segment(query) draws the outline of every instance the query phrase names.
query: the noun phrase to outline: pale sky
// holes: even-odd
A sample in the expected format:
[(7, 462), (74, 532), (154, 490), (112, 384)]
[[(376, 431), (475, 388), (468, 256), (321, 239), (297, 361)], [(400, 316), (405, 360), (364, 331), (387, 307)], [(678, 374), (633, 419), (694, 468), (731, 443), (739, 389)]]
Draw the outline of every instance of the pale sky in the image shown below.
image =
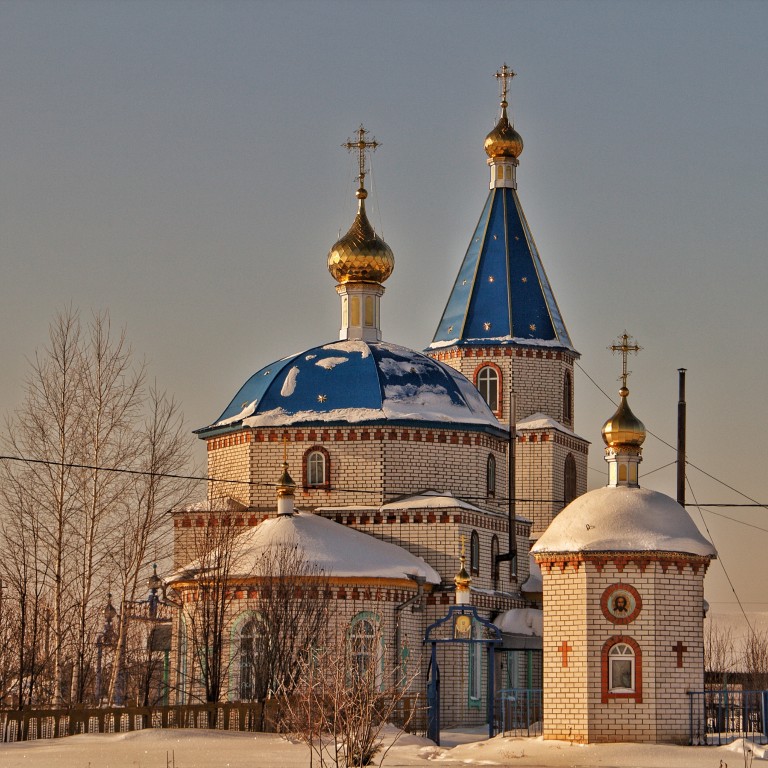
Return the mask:
[[(518, 73), (510, 88), (511, 113), (526, 145), (518, 169), (519, 194), (583, 370), (615, 398), (621, 362), (606, 349), (625, 328), (644, 349), (630, 364), (631, 407), (653, 433), (675, 443), (678, 367), (688, 368), (689, 458), (694, 464), (757, 501), (768, 502), (764, 464), (768, 244), (768, 5), (764, 2), (367, 2), (221, 2), (20, 0), (0, 3), (0, 353), (0, 410), (9, 414), (21, 400), (28, 359), (44, 343), (53, 312), (66, 305), (109, 310), (159, 383), (181, 401), (191, 430), (214, 421), (250, 374), (277, 358), (338, 337), (338, 298), (326, 266), (327, 250), (354, 218), (354, 162), (340, 146), (362, 121), (383, 145), (374, 156), (370, 216), (395, 253), (396, 266), (381, 305), (384, 339), (420, 350), (430, 342), (488, 191), (483, 139), (499, 117), (495, 71), (505, 61)], [(742, 523), (690, 509), (698, 524), (705, 520), (721, 558), (707, 576), (707, 596), (716, 611), (735, 608), (721, 562), (749, 611), (768, 607), (768, 517), (765, 509), (713, 509)], [(614, 408), (580, 370), (576, 378), (576, 430), (590, 441), (590, 488), (604, 484), (600, 426)], [(673, 451), (648, 437), (641, 484), (675, 495), (675, 480)], [(692, 491), (701, 503), (748, 503), (746, 499), (691, 468)]]

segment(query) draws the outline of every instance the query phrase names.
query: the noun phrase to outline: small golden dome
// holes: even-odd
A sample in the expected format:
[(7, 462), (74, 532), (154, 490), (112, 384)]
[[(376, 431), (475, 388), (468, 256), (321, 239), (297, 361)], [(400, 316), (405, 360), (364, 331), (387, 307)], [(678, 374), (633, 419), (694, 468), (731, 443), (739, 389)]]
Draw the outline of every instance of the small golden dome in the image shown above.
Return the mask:
[(278, 481), (278, 487), (277, 492), (278, 496), (293, 495), (296, 487), (296, 483), (289, 474), (287, 461), (283, 461), (283, 469), (280, 477)]
[(465, 566), (464, 558), (462, 556), (461, 562), (461, 566), (459, 571), (454, 578), (454, 583), (457, 589), (460, 590), (468, 591), (472, 580)]
[(496, 126), (486, 137), (484, 144), (485, 151), (490, 158), (507, 157), (518, 158), (523, 150), (523, 141), (521, 136), (509, 122), (506, 111), (507, 103), (505, 99), (501, 102), (502, 110), (502, 115)]
[(646, 431), (644, 425), (632, 412), (627, 402), (628, 388), (622, 387), (619, 391), (621, 401), (615, 414), (605, 422), (601, 430), (603, 439), (608, 447), (632, 446), (637, 447), (642, 445), (646, 437)]
[(331, 274), (338, 283), (358, 282), (369, 283), (382, 283), (388, 279), (394, 268), (394, 256), (390, 247), (375, 232), (366, 215), (364, 201), (367, 196), (366, 189), (360, 188), (357, 193), (359, 204), (358, 212), (349, 231), (332, 246), (328, 255), (328, 268)]

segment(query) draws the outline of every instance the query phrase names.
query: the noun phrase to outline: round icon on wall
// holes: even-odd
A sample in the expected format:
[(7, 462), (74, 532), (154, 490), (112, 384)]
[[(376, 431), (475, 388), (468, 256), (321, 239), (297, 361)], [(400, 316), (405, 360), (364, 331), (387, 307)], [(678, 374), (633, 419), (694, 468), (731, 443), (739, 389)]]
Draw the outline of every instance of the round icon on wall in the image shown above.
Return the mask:
[(628, 624), (636, 619), (642, 608), (642, 600), (638, 591), (632, 585), (620, 583), (612, 585), (605, 589), (601, 597), (601, 609), (606, 619), (614, 624)]

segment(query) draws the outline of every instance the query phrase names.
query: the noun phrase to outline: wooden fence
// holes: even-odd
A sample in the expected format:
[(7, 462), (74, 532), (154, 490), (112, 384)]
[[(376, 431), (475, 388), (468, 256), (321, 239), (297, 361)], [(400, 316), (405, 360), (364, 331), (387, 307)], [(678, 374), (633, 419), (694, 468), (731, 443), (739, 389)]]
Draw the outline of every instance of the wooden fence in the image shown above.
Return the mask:
[(40, 709), (16, 711), (0, 710), (0, 741), (5, 742), (55, 738), (84, 733), (120, 733), (150, 728), (211, 729), (235, 731), (276, 731), (277, 701), (271, 700), (266, 702), (242, 702), (169, 706), (96, 708)]
[[(0, 710), (0, 742), (12, 742), (63, 737), (71, 735), (92, 733), (96, 734), (121, 733), (151, 728), (212, 729), (231, 731), (274, 732), (278, 729), (278, 700), (272, 699), (265, 702), (231, 702), (215, 704), (200, 704), (142, 707), (123, 707), (11, 710)], [(416, 695), (403, 697), (393, 718), (396, 724), (406, 725), (411, 732), (423, 732), (425, 725), (425, 715)]]

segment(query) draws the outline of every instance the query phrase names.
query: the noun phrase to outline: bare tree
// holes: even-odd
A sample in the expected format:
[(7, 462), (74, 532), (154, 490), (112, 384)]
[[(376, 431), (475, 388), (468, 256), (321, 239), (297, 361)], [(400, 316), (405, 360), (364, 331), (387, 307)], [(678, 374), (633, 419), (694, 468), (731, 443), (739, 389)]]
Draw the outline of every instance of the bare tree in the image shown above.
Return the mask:
[(208, 703), (220, 702), (227, 693), (227, 673), (231, 662), (228, 639), (226, 632), (231, 605), (235, 599), (235, 575), (240, 576), (239, 562), (241, 554), (235, 544), (240, 531), (235, 525), (231, 513), (227, 510), (222, 511), (212, 510), (204, 519), (205, 524), (195, 528), (193, 545), (196, 558), (181, 579), (190, 583), (192, 592), (185, 613), (188, 622), (191, 651), (191, 661), (188, 678), (190, 694)]
[(78, 704), (84, 701), (88, 680), (88, 671), (93, 669), (93, 637), (95, 633), (94, 597), (104, 595), (98, 591), (99, 580), (108, 566), (109, 547), (105, 547), (104, 527), (109, 515), (125, 509), (130, 477), (108, 469), (133, 466), (139, 449), (134, 427), (142, 405), (143, 366), (135, 366), (124, 331), (113, 337), (109, 314), (93, 314), (89, 324), (87, 338), (81, 346), (80, 409), (84, 415), (80, 439), (81, 460), (88, 468), (80, 470), (80, 510), (74, 530), (74, 564), (77, 588), (77, 625), (74, 632), (73, 667), (71, 701)]
[(705, 622), (704, 645), (704, 659), (705, 671), (713, 681), (720, 685), (724, 684), (727, 673), (733, 670), (735, 661), (733, 636), (731, 627), (724, 626), (716, 623), (710, 616)]
[[(257, 560), (253, 575), (257, 582), (258, 598), (250, 603), (255, 613), (255, 622), (260, 630), (253, 633), (246, 647), (241, 648), (240, 666), (241, 688), (245, 688), (253, 699), (263, 700), (281, 691), (289, 695), (297, 684), (298, 662), (308, 656), (312, 649), (325, 634), (328, 621), (329, 588), (326, 576), (306, 556), (303, 550), (297, 545), (272, 544), (263, 551)], [(243, 676), (247, 676), (248, 686), (243, 686)]]
[(165, 510), (182, 499), (188, 488), (163, 473), (178, 473), (189, 459), (178, 406), (166, 395), (144, 387), (144, 365), (135, 363), (124, 332), (113, 334), (108, 313), (94, 313), (83, 332), (78, 312), (70, 307), (58, 313), (50, 325), (48, 345), (33, 358), (23, 401), (7, 424), (5, 449), (23, 461), (4, 461), (0, 473), (0, 500), (4, 508), (0, 541), (5, 556), (0, 577), (5, 580), (14, 610), (8, 614), (13, 619), (19, 705), (37, 698), (51, 705), (86, 702), (93, 692), (95, 641), (110, 580), (114, 580), (125, 600), (136, 598), (140, 570), (147, 565), (149, 546), (168, 554), (171, 539), (161, 540)]
[[(166, 392), (160, 392), (153, 384), (148, 393), (147, 414), (137, 438), (138, 466), (142, 474), (134, 475), (130, 490), (130, 500), (123, 523), (116, 531), (112, 545), (114, 573), (119, 583), (121, 606), (117, 634), (117, 642), (108, 696), (110, 703), (121, 703), (121, 683), (126, 667), (128, 606), (135, 602), (143, 584), (150, 555), (160, 552), (169, 552), (172, 546), (172, 524), (168, 511), (189, 495), (191, 488), (189, 480), (173, 476), (179, 474), (189, 462), (189, 447), (183, 420), (177, 403)], [(156, 660), (150, 654), (146, 662), (153, 667)]]
[(21, 514), (24, 509), (36, 508), (41, 522), (35, 534), (40, 537), (40, 563), (37, 567), (44, 572), (50, 587), (49, 601), (51, 610), (53, 705), (59, 705), (63, 699), (65, 649), (72, 640), (72, 570), (69, 556), (74, 530), (72, 523), (78, 511), (77, 486), (74, 465), (80, 462), (83, 415), (81, 407), (81, 331), (78, 313), (71, 308), (58, 313), (49, 329), (49, 343), (43, 352), (35, 355), (27, 381), (25, 399), (8, 428), (7, 443), (11, 451), (33, 461), (6, 476), (17, 486), (17, 496), (25, 495), (22, 509), (12, 510), (10, 514)]
[(15, 514), (6, 516), (0, 524), (0, 572), (3, 584), (3, 615), (4, 651), (14, 657), (12, 679), (14, 690), (11, 698), (21, 710), (40, 698), (39, 679), (50, 660), (46, 656), (46, 644), (42, 642), (44, 630), (45, 559), (41, 551), (42, 541), (39, 530), (40, 522), (36, 509), (29, 502), (29, 497), (23, 486), (3, 478), (0, 487), (4, 508), (14, 510)]
[(752, 629), (743, 639), (741, 649), (741, 664), (744, 675), (742, 683), (745, 690), (764, 690), (768, 681), (768, 631)]
[[(316, 759), (320, 767), (360, 768), (372, 764), (378, 754), (380, 766), (396, 738), (385, 749), (382, 734), (385, 725), (396, 717), (403, 701), (410, 693), (411, 678), (402, 685), (381, 685), (377, 669), (379, 660), (369, 650), (380, 647), (380, 636), (378, 632), (371, 637), (370, 649), (357, 648), (347, 637), (334, 637), (326, 647), (317, 648), (314, 653), (299, 660), (297, 667), (298, 684), (291, 693), (282, 691), (283, 726), (307, 744), (310, 749), (310, 766)], [(412, 709), (402, 728), (406, 729), (416, 709)]]

